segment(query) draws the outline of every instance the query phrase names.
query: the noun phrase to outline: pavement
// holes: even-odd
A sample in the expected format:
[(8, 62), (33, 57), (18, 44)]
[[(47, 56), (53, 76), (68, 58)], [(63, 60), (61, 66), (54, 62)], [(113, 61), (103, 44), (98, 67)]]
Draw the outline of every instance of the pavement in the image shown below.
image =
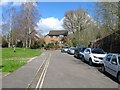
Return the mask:
[(105, 75), (100, 72), (96, 67), (92, 67), (78, 59), (75, 58), (71, 55), (65, 53), (61, 53), (58, 49), (58, 51), (50, 51), (44, 52), (44, 54), (36, 58), (21, 68), (11, 74), (7, 76), (2, 79), (2, 87), (5, 88), (26, 88), (35, 75), (39, 67), (49, 54), (51, 54), (50, 62), (45, 77), (42, 87), (43, 88), (118, 88), (118, 83), (116, 82), (112, 79)]
[(2, 79), (2, 88), (27, 88), (28, 84), (31, 82), (37, 71), (40, 66), (45, 59), (47, 58), (48, 54), (47, 52), (44, 52), (42, 55), (35, 58), (27, 64), (21, 67), (21, 68), (14, 72), (3, 78)]

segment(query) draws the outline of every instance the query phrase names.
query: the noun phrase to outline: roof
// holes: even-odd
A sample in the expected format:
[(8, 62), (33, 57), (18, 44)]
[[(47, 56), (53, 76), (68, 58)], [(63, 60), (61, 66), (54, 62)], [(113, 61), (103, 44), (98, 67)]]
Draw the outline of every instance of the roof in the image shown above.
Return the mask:
[(53, 30), (51, 31), (50, 31), (48, 35), (51, 36), (55, 36), (64, 35), (68, 35), (68, 31), (66, 30)]

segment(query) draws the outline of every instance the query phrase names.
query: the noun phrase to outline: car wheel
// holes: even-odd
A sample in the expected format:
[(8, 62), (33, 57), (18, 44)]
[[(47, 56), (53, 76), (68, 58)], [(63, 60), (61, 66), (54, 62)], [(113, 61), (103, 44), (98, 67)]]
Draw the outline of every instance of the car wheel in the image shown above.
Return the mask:
[(105, 69), (104, 65), (102, 65), (101, 70), (102, 73), (105, 73)]
[(85, 60), (84, 56), (83, 55), (81, 60), (84, 62)]
[(120, 73), (118, 73), (117, 78), (118, 83), (120, 84)]
[(93, 66), (93, 63), (91, 57), (89, 60), (89, 65), (92, 66)]

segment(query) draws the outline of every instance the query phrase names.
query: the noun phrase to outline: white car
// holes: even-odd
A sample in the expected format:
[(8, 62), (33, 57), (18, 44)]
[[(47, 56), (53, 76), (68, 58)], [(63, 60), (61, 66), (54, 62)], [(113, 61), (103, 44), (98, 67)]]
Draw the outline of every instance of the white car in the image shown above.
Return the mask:
[(67, 51), (68, 54), (74, 55), (75, 49), (75, 47), (70, 47)]
[(110, 54), (106, 55), (106, 56), (103, 61), (103, 66), (102, 64), (101, 71), (103, 72), (107, 72), (117, 78), (117, 79), (120, 84), (120, 54)]
[(90, 62), (88, 63), (92, 66), (94, 64), (103, 64), (103, 59), (106, 55), (106, 54), (103, 50), (95, 48), (86, 48), (84, 51), (84, 55), (83, 59), (88, 62)]

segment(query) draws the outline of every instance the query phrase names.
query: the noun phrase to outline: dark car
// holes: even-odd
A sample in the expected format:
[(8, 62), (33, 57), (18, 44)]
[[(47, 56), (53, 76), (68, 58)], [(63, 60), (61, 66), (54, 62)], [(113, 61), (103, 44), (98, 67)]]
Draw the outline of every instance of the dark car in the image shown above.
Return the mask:
[(68, 46), (64, 46), (61, 48), (61, 52), (63, 52), (67, 53), (67, 52), (69, 48)]
[(77, 46), (75, 49), (74, 57), (81, 59), (83, 58), (84, 50), (88, 47), (82, 46)]

